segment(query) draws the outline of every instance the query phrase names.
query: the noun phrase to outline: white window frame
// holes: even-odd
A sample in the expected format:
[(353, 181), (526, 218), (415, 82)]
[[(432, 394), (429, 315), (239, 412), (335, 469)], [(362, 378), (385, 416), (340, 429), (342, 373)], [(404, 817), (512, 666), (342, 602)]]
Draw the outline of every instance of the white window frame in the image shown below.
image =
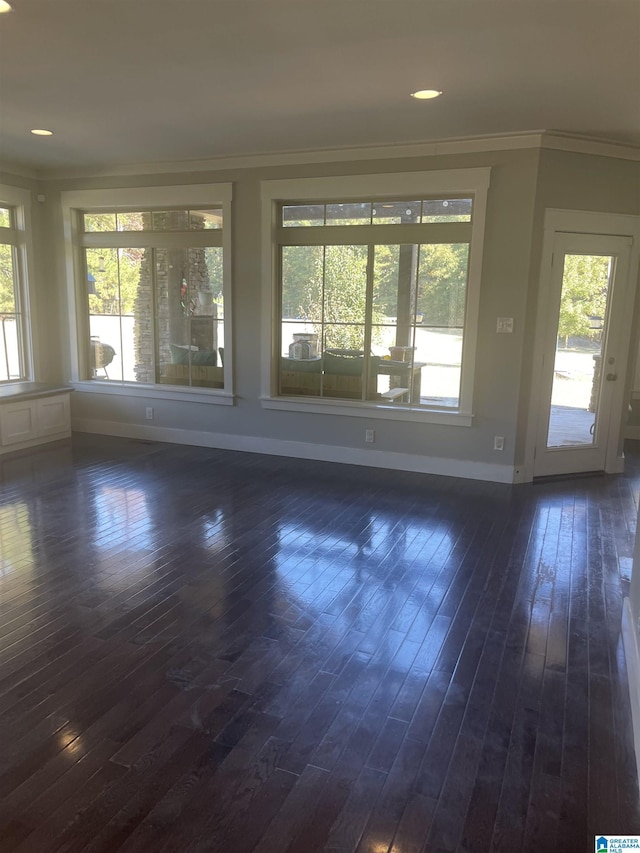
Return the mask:
[[(341, 176), (263, 181), (261, 185), (262, 209), (262, 240), (263, 300), (261, 403), (263, 408), (362, 417), (379, 417), (385, 419), (470, 426), (473, 419), (473, 390), (476, 361), (481, 276), (487, 201), (491, 167), (470, 169)], [(394, 406), (371, 401), (351, 401), (282, 397), (277, 394), (277, 365), (279, 357), (279, 309), (278, 243), (276, 236), (280, 204), (329, 203), (354, 200), (362, 201), (411, 197), (412, 198), (455, 195), (472, 196), (473, 201), (459, 407), (456, 411), (431, 409), (415, 406)]]
[(15, 285), (20, 318), (21, 344), (21, 355), (24, 377), (0, 383), (0, 387), (5, 388), (17, 383), (34, 380), (34, 365), (38, 363), (36, 347), (36, 337), (33, 333), (37, 320), (34, 310), (34, 301), (31, 297), (34, 263), (34, 252), (32, 232), (32, 193), (28, 190), (8, 185), (0, 184), (0, 205), (12, 208), (15, 214), (14, 226), (6, 231), (7, 240), (1, 241), (10, 243), (15, 249), (16, 266), (15, 273), (16, 281)]
[[(232, 405), (234, 401), (232, 382), (233, 369), (231, 261), (231, 221), (232, 183), (215, 183), (210, 184), (82, 190), (63, 192), (61, 196), (65, 246), (65, 258), (71, 342), (71, 385), (84, 392), (167, 399)], [(89, 316), (85, 309), (84, 270), (81, 222), (83, 212), (137, 211), (141, 209), (194, 209), (220, 206), (223, 212), (222, 246), (223, 250), (223, 284), (225, 349), (223, 389), (184, 387), (131, 382), (103, 383), (85, 379), (89, 365)], [(159, 233), (154, 232), (150, 241), (158, 243)], [(170, 242), (172, 232), (162, 232)]]

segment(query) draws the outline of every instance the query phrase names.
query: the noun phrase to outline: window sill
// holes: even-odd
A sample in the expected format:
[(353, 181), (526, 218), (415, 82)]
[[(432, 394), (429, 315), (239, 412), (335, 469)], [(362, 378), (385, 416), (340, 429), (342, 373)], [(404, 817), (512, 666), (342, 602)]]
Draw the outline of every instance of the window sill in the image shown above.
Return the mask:
[(169, 400), (175, 400), (181, 402), (191, 402), (231, 406), (235, 404), (235, 399), (233, 394), (224, 390), (186, 387), (183, 389), (177, 386), (159, 385), (140, 385), (133, 383), (102, 382), (93, 380), (83, 380), (70, 383), (75, 390), (84, 393), (90, 393)]
[(23, 380), (0, 385), (0, 402), (9, 402), (17, 400), (26, 400), (55, 395), (59, 393), (67, 393), (71, 391), (72, 387), (66, 384), (62, 385), (57, 385), (40, 382)]
[(388, 420), (449, 425), (467, 427), (472, 425), (473, 415), (468, 413), (395, 405), (386, 405), (373, 402), (354, 402), (332, 399), (331, 401), (318, 399), (285, 397), (261, 397), (261, 408), (284, 411), (295, 411), (307, 413), (384, 419)]

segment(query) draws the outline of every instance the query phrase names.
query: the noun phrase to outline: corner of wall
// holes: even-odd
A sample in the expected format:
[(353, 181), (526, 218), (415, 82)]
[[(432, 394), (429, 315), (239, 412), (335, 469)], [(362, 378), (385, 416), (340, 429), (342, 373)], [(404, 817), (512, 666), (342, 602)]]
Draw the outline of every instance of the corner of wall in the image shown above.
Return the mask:
[(633, 734), (636, 762), (636, 771), (640, 780), (640, 649), (636, 622), (633, 615), (630, 599), (626, 598), (624, 602), (622, 622), (622, 636), (627, 668), (632, 716)]

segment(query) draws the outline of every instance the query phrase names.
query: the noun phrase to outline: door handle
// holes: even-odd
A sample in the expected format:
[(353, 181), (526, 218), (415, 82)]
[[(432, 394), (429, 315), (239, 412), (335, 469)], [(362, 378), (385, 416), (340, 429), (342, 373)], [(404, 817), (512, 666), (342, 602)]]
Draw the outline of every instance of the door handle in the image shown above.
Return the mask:
[(617, 374), (612, 373), (608, 373), (607, 375), (606, 373), (606, 380), (609, 381), (616, 381), (617, 379)]

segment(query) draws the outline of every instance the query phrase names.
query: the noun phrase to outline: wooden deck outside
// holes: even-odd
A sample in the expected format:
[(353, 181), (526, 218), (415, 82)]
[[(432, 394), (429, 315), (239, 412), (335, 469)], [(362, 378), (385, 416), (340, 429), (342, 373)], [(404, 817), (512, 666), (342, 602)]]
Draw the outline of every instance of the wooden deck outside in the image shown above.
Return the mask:
[(593, 437), (591, 430), (595, 422), (595, 414), (583, 408), (553, 405), (551, 409), (551, 415), (548, 435), (547, 446), (556, 447), (570, 445), (588, 445), (593, 443)]

